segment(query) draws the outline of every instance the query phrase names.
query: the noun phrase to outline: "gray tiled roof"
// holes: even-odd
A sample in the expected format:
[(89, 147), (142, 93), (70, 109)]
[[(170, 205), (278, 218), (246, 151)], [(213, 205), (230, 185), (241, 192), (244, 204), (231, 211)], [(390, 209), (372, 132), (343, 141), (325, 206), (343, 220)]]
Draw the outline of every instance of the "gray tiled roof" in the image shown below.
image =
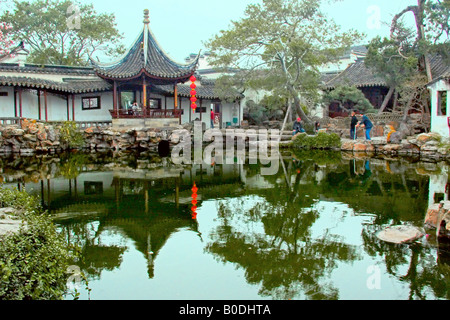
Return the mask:
[[(348, 68), (338, 75), (325, 83), (325, 89), (333, 89), (340, 85), (346, 85), (360, 87), (387, 86), (386, 82), (382, 77), (375, 75), (373, 71), (366, 66), (363, 59), (358, 59), (355, 63), (351, 64)], [(450, 78), (450, 63), (438, 55), (430, 56), (430, 61), (433, 78), (436, 80), (443, 78)]]
[[(215, 82), (207, 82), (207, 84), (200, 85), (196, 88), (197, 94), (197, 98), (204, 99), (218, 99), (218, 97), (214, 90), (215, 86)], [(182, 97), (191, 97), (190, 93), (192, 89), (187, 85), (179, 84), (177, 87), (178, 95)], [(155, 87), (163, 93), (170, 95), (174, 95), (174, 87), (170, 85), (160, 85)], [(240, 95), (239, 96), (229, 97), (232, 98), (241, 98), (244, 96)]]
[(344, 85), (360, 87), (364, 87), (385, 86), (387, 82), (382, 78), (375, 75), (365, 64), (363, 59), (358, 59), (355, 63), (351, 64), (347, 69), (327, 82), (324, 86), (328, 89), (333, 89), (341, 85)]
[(0, 71), (7, 72), (19, 72), (23, 74), (29, 74), (27, 73), (38, 74), (52, 74), (75, 75), (84, 75), (82, 76), (90, 75), (94, 76), (95, 72), (92, 67), (82, 67), (62, 66), (42, 65), (30, 64), (26, 64), (22, 67), (17, 64), (7, 63), (0, 63)]
[(21, 77), (11, 76), (0, 76), (0, 86), (16, 86), (39, 89), (44, 89), (51, 90), (68, 93), (86, 93), (93, 92), (106, 91), (111, 90), (112, 86), (109, 83), (102, 79), (94, 80), (74, 80), (62, 82), (53, 81), (44, 79), (27, 77), (25, 76)]
[(433, 79), (432, 83), (441, 79), (449, 79), (450, 77), (450, 66), (449, 62), (440, 56), (439, 55), (435, 55), (430, 58), (430, 62), (432, 71)]
[(92, 65), (99, 76), (111, 79), (121, 79), (134, 78), (140, 76), (144, 71), (149, 76), (154, 79), (156, 84), (166, 84), (173, 83), (175, 79), (185, 83), (195, 71), (197, 67), (199, 57), (190, 64), (186, 65), (179, 64), (173, 61), (161, 48), (154, 37), (147, 24), (138, 38), (121, 60), (114, 63), (108, 64), (99, 64), (91, 60)]

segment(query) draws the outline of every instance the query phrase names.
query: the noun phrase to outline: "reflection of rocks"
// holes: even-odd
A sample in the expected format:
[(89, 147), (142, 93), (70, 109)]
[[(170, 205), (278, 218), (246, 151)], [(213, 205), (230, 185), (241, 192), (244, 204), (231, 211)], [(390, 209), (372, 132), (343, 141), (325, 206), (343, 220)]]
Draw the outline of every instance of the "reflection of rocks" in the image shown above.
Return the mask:
[(450, 160), (450, 149), (448, 145), (441, 143), (442, 137), (435, 133), (421, 134), (415, 137), (410, 137), (405, 139), (401, 139), (401, 133), (397, 137), (395, 132), (390, 135), (389, 143), (384, 137), (374, 138), (370, 142), (362, 140), (353, 140), (343, 139), (341, 143), (341, 150), (344, 151), (358, 153), (373, 153), (394, 156), (392, 155), (407, 156), (420, 156), (423, 161), (437, 161)]
[(438, 234), (446, 236), (450, 236), (450, 201), (443, 201), (440, 203), (431, 205), (428, 210), (425, 220), (425, 224), (429, 227), (436, 228)]

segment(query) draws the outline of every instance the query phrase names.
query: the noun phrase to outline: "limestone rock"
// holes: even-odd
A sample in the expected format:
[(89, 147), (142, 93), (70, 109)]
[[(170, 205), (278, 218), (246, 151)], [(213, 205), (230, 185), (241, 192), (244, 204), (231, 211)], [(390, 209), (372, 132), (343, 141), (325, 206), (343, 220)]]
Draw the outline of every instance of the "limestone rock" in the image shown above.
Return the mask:
[(356, 143), (355, 145), (354, 143), (353, 151), (356, 152), (366, 152), (367, 148), (367, 145), (363, 143)]
[(377, 234), (378, 239), (387, 242), (396, 244), (400, 244), (411, 243), (419, 239), (424, 236), (424, 233), (416, 227), (410, 226), (398, 225), (400, 226), (395, 226), (389, 227), (383, 230)]
[(12, 208), (1, 208), (0, 211), (0, 236), (10, 235), (19, 232), (22, 227), (26, 227), (26, 223), (14, 217), (15, 210)]

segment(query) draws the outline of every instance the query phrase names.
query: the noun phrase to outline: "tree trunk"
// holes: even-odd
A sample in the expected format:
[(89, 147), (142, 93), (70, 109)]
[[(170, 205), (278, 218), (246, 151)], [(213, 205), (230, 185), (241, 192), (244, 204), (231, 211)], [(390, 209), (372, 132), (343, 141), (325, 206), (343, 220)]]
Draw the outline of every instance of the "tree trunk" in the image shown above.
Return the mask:
[(288, 107), (284, 121), (283, 125), (282, 126), (278, 142), (280, 143), (281, 140), (284, 133), (285, 128), (288, 120), (290, 117), (292, 106), (291, 99), (288, 99)]
[(292, 85), (288, 85), (287, 88), (291, 95), (293, 100), (294, 100), (293, 113), (293, 114), (297, 114), (304, 122), (308, 124), (312, 124), (312, 122), (303, 110), (301, 106), (301, 101), (295, 89)]
[(395, 87), (391, 86), (387, 95), (384, 100), (382, 105), (378, 113), (381, 114), (384, 112), (390, 101), (394, 93), (395, 89)]

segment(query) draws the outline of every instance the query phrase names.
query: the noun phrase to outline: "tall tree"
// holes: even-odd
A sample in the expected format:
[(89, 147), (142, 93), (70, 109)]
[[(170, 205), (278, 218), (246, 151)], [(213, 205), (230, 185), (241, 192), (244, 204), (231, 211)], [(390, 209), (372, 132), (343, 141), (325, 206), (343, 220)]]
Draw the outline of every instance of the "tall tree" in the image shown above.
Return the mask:
[(114, 14), (98, 14), (92, 5), (83, 5), (67, 0), (50, 0), (22, 1), (14, 0), (14, 11), (7, 10), (0, 19), (12, 26), (11, 35), (14, 41), (23, 41), (31, 47), (29, 62), (41, 64), (76, 65), (86, 65), (90, 56), (97, 54), (109, 56), (114, 56), (123, 52), (123, 47), (120, 43), (122, 36), (117, 29)]
[[(10, 55), (10, 51), (11, 47), (14, 43), (8, 31), (13, 27), (9, 24), (4, 22), (0, 19), (0, 60)], [(9, 3), (5, 0), (0, 0), (0, 10), (8, 4)]]
[(398, 42), (398, 41), (377, 37), (371, 41), (365, 61), (366, 66), (372, 69), (376, 75), (384, 78), (389, 88), (389, 91), (384, 100), (379, 110), (380, 114), (384, 112), (389, 102), (394, 94), (398, 94), (398, 89), (406, 79), (407, 79), (417, 72), (418, 59), (412, 47), (405, 41)]
[(419, 70), (425, 72), (430, 82), (432, 81), (431, 65), (429, 59), (430, 45), (435, 45), (443, 41), (448, 45), (450, 6), (450, 0), (417, 0), (417, 5), (413, 5), (409, 6), (394, 16), (391, 26), (391, 40), (396, 40), (401, 29), (403, 29), (398, 26), (401, 25), (401, 18), (408, 13), (412, 13), (414, 17), (416, 26), (416, 39), (414, 44), (419, 54)]
[(307, 122), (311, 122), (304, 110), (312, 107), (308, 103), (308, 98), (317, 97), (320, 78), (318, 67), (341, 56), (361, 35), (355, 31), (341, 32), (334, 22), (322, 14), (320, 6), (321, 0), (263, 0), (261, 4), (250, 4), (245, 11), (245, 17), (238, 21), (233, 21), (230, 29), (221, 32), (206, 43), (207, 47), (211, 51), (212, 65), (219, 68), (232, 68), (238, 70), (237, 76), (240, 84), (247, 88), (251, 88), (259, 90), (286, 92), (289, 98), (293, 101), (294, 111)]
[[(448, 39), (449, 31), (450, 0), (417, 0), (417, 5), (410, 5), (394, 16), (391, 23), (390, 37), (382, 39), (378, 37), (371, 41), (365, 63), (379, 76), (385, 79), (390, 89), (379, 111), (382, 114), (395, 91), (397, 98), (406, 88), (408, 92), (403, 94), (413, 97), (406, 83), (423, 83), (424, 86), (433, 79), (430, 62), (430, 53), (436, 53), (448, 55), (449, 47)], [(414, 15), (415, 28), (406, 27), (403, 19), (408, 12)], [(403, 112), (407, 115), (415, 99), (409, 99), (407, 103), (403, 105)], [(421, 78), (420, 74), (426, 75), (427, 81), (416, 81)], [(413, 89), (422, 94), (427, 92), (418, 87)], [(399, 101), (404, 99), (394, 99)]]

